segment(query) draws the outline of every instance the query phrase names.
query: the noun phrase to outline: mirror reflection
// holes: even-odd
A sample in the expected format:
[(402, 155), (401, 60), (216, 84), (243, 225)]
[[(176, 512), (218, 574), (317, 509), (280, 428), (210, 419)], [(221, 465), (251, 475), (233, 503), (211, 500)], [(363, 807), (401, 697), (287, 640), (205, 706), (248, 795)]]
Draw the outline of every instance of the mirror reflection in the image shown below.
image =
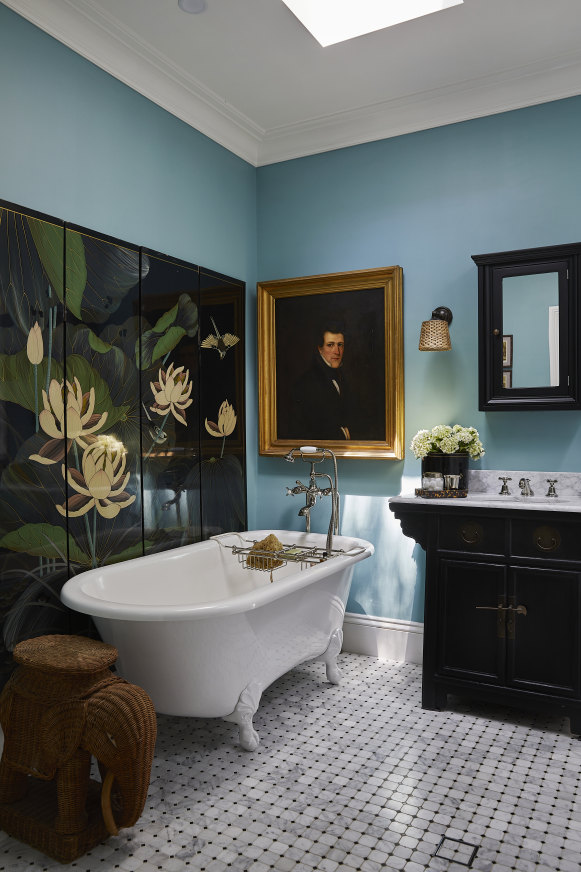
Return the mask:
[(502, 317), (503, 321), (502, 366), (502, 387), (507, 389), (553, 386), (559, 385), (559, 272), (544, 272), (532, 274), (505, 276), (502, 280)]

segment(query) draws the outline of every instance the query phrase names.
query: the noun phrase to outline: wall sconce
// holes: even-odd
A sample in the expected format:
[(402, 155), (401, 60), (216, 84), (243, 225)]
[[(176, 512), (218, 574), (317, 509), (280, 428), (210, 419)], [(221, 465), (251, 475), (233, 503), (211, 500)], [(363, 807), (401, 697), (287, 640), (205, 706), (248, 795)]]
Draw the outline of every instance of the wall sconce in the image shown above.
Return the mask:
[(440, 306), (433, 310), (431, 320), (422, 322), (420, 335), (419, 346), (419, 351), (437, 351), (450, 350), (452, 349), (449, 331), (449, 325), (452, 321), (453, 317), (450, 309), (444, 306)]

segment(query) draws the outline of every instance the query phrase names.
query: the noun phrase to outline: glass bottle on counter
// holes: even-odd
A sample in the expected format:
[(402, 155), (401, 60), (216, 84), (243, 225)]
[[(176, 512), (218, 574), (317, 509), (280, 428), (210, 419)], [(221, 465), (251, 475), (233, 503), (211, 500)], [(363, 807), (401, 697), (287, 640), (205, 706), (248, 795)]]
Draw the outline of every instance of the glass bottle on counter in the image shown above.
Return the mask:
[(443, 474), (440, 472), (431, 471), (429, 472), (424, 472), (422, 478), (422, 489), (429, 491), (442, 491), (444, 486)]

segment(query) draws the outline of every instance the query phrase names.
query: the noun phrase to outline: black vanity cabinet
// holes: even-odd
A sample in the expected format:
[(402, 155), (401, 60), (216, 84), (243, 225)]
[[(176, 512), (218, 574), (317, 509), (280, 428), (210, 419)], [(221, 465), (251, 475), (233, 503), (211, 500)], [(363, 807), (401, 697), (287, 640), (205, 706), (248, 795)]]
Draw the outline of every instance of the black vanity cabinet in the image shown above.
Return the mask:
[(401, 498), (390, 500), (390, 508), (401, 522), (403, 532), (414, 539), (427, 551), (422, 706), (428, 709), (444, 709), (449, 693), (569, 716), (572, 733), (581, 733), (581, 526), (577, 513), (511, 508), (489, 508), (453, 501), (455, 505)]

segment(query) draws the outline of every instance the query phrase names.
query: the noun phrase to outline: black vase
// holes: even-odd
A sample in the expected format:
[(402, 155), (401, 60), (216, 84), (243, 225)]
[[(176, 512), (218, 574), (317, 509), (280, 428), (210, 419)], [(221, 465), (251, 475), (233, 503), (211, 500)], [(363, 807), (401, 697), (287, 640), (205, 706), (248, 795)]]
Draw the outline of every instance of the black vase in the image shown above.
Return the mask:
[(440, 472), (443, 476), (448, 475), (458, 475), (461, 477), (457, 488), (468, 490), (469, 468), (469, 455), (456, 453), (452, 454), (427, 454), (422, 460), (422, 481), (425, 472)]

